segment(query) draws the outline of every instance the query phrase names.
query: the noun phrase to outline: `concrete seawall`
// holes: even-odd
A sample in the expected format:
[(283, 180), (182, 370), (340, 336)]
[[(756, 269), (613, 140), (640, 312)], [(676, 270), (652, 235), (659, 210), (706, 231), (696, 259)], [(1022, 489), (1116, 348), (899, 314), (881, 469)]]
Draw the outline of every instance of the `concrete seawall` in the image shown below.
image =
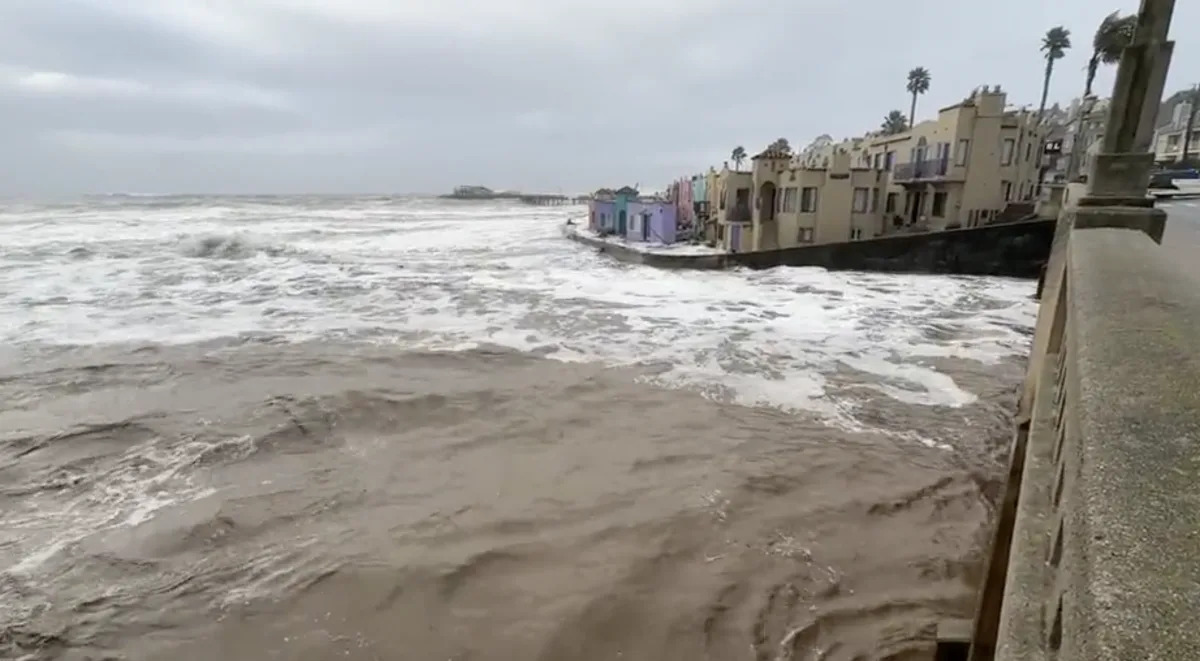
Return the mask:
[(614, 241), (608, 241), (572, 232), (565, 233), (569, 238), (593, 247), (619, 261), (671, 269), (719, 269), (740, 266), (755, 269), (764, 269), (779, 266), (814, 266), (828, 269), (941, 274), (986, 275), (1035, 279), (1040, 276), (1049, 257), (1055, 229), (1055, 220), (1034, 220), (980, 227), (914, 234), (906, 234), (849, 242), (815, 245), (749, 253), (679, 254), (649, 252)]
[(1024, 278), (1037, 278), (1049, 257), (1055, 226), (1055, 220), (1035, 220), (916, 234), (906, 234), (849, 242), (807, 246), (770, 251), (729, 255), (732, 263), (752, 268), (769, 268), (777, 266), (818, 266), (833, 270), (849, 270), (1002, 276)]
[(720, 253), (704, 254), (669, 254), (650, 252), (612, 241), (608, 241), (578, 233), (567, 227), (563, 233), (567, 238), (597, 249), (601, 253), (625, 263), (638, 264), (667, 269), (719, 270), (730, 266), (727, 260), (729, 255)]

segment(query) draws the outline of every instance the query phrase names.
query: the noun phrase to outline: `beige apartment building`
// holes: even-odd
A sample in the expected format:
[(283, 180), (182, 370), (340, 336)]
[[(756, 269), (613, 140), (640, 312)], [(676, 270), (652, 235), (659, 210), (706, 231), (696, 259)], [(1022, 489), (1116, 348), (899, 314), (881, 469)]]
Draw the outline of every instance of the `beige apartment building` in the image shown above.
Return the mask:
[[(1156, 163), (1171, 164), (1182, 160), (1183, 156), (1184, 135), (1187, 128), (1187, 122), (1191, 109), (1191, 105), (1187, 100), (1176, 103), (1167, 122), (1156, 129), (1153, 145)], [(1200, 156), (1200, 127), (1193, 126), (1189, 148), (1189, 156), (1194, 159)]]
[(749, 172), (727, 167), (706, 174), (710, 224), (705, 233), (727, 251), (742, 252), (781, 249), (803, 245), (859, 240), (900, 232), (929, 231), (978, 226), (995, 220), (1011, 202), (1034, 202), (1042, 163), (1041, 138), (1036, 112), (1006, 109), (1006, 94), (998, 87), (977, 89), (960, 103), (941, 109), (936, 119), (924, 121), (902, 133), (887, 135), (879, 133), (838, 141), (823, 135), (798, 154), (768, 149), (752, 157)]
[(868, 150), (873, 166), (889, 172), (889, 186), (884, 205), (886, 218), (879, 234), (906, 229), (938, 230), (981, 225), (994, 220), (1009, 203), (1032, 202), (1036, 196), (1041, 162), (1041, 135), (1035, 113), (1024, 110), (1006, 110), (1006, 94), (998, 87), (986, 88), (976, 90), (960, 103), (941, 109), (936, 119), (919, 123), (904, 133), (873, 136)]
[[(1185, 128), (1171, 128), (1159, 130), (1156, 134), (1154, 148), (1156, 162), (1166, 165), (1173, 164), (1183, 160), (1183, 152)], [(1189, 159), (1195, 159), (1200, 157), (1200, 129), (1193, 129), (1189, 146)]]
[(856, 240), (875, 236), (883, 218), (881, 200), (887, 181), (886, 173), (862, 161), (856, 168), (851, 150), (835, 146), (826, 158), (813, 166), (797, 162), (791, 153), (768, 149), (752, 158), (752, 180), (755, 197), (748, 250), (771, 250), (811, 244)]
[(710, 171), (707, 177), (707, 193), (712, 229), (711, 237), (724, 249), (731, 252), (745, 252), (753, 249), (752, 208), (753, 175), (751, 171), (731, 170), (726, 163), (719, 172)]

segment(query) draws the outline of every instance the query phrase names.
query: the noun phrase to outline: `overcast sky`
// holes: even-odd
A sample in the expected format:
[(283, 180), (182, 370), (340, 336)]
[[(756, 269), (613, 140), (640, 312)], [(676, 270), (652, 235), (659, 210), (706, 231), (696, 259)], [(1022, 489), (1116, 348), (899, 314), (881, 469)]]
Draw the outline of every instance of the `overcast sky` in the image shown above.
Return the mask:
[[(1137, 10), (1137, 0), (904, 0), (240, 0), (0, 0), (0, 194), (36, 195), (84, 192), (439, 192), (461, 182), (551, 192), (639, 183), (650, 188), (721, 162), (739, 143), (753, 152), (781, 135), (799, 147), (823, 132), (841, 138), (877, 128), (888, 109), (908, 110), (905, 72), (918, 64), (932, 71), (932, 88), (919, 102), (919, 117), (959, 100), (975, 86), (998, 83), (1010, 92), (1010, 103), (1037, 105), (1043, 64), (1038, 48), (1044, 30), (1060, 23), (1072, 31), (1076, 46), (1057, 66), (1050, 99), (1066, 101), (1080, 92), (1092, 32), (1106, 12)], [(1168, 91), (1200, 81), (1200, 41), (1183, 26), (1200, 25), (1200, 1), (1178, 1), (1172, 31), (1177, 41)], [(1111, 89), (1110, 67), (1099, 76), (1098, 90)]]

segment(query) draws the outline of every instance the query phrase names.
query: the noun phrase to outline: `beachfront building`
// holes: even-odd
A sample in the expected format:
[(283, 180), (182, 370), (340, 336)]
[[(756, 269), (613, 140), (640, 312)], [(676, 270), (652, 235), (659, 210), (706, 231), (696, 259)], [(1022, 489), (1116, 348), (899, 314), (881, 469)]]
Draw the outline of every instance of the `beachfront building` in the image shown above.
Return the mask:
[(1031, 207), (1037, 193), (1042, 159), (1042, 137), (1036, 113), (1023, 109), (1006, 109), (1006, 94), (997, 86), (978, 88), (961, 102), (941, 109), (936, 119), (924, 121), (906, 131), (890, 135), (878, 134), (872, 136), (866, 151), (873, 167), (886, 171), (889, 179), (883, 204), (885, 217), (878, 229), (879, 234), (909, 230), (940, 230), (959, 227), (973, 227), (998, 220), (1006, 207), (1016, 204)]
[(1066, 109), (1056, 116), (1044, 118), (1043, 123), (1046, 144), (1048, 149), (1043, 162), (1043, 182), (1060, 182), (1075, 181), (1090, 170), (1092, 154), (1098, 152), (1108, 114), (1109, 100), (1092, 96), (1073, 99)]
[(628, 206), (630, 202), (636, 201), (639, 197), (639, 192), (635, 187), (625, 186), (618, 189), (613, 193), (613, 197), (615, 214), (615, 225), (614, 230), (617, 235), (622, 236), (626, 234), (628, 227)]
[(679, 240), (711, 240), (714, 235), (710, 230), (708, 186), (716, 172), (710, 169), (710, 173), (699, 174), (681, 178), (669, 186), (667, 198), (676, 205), (677, 235)]
[(661, 244), (671, 244), (676, 242), (677, 236), (678, 209), (675, 203), (667, 199), (651, 198), (640, 198), (628, 203), (628, 224), (625, 236), (626, 240), (631, 241)]
[(755, 250), (752, 224), (753, 218), (752, 210), (753, 172), (735, 169), (731, 170), (726, 162), (719, 172), (713, 172), (707, 185), (711, 225), (714, 231), (710, 240), (728, 252), (743, 252)]
[(601, 188), (594, 192), (588, 202), (589, 209), (588, 220), (588, 229), (597, 234), (616, 234), (616, 214), (615, 191), (611, 189)]
[(598, 233), (624, 236), (628, 229), (629, 203), (638, 201), (639, 197), (638, 190), (632, 187), (626, 186), (619, 189), (602, 188), (596, 191), (588, 202), (589, 206), (588, 227), (593, 231)]
[(695, 238), (702, 240), (709, 240), (710, 236), (706, 231), (709, 226), (710, 210), (708, 200), (707, 186), (710, 179), (707, 173), (692, 176), (693, 196), (693, 206), (695, 222)]
[(706, 242), (714, 244), (719, 242), (718, 231), (719, 227), (716, 209), (717, 192), (716, 194), (718, 171), (711, 166), (706, 173), (701, 175), (703, 195), (696, 198), (701, 207), (698, 218), (700, 234)]
[(794, 158), (791, 152), (768, 148), (751, 159), (754, 200), (747, 250), (772, 250), (812, 244), (857, 240), (877, 236), (883, 224), (882, 196), (887, 184), (886, 172), (871, 166), (870, 162), (844, 145), (831, 145), (828, 155), (811, 162)]
[[(1161, 121), (1155, 132), (1153, 147), (1156, 162), (1167, 165), (1183, 160), (1184, 137), (1188, 127), (1188, 120), (1193, 107), (1187, 96), (1177, 94), (1180, 98)], [(1200, 125), (1194, 119), (1189, 146), (1189, 157), (1196, 160), (1200, 154)]]
[(657, 196), (640, 196), (636, 189), (627, 186), (616, 190), (605, 188), (597, 190), (588, 201), (588, 229), (596, 234), (617, 236), (633, 241), (667, 244), (674, 243), (678, 236), (677, 226), (678, 220), (677, 207), (673, 201)]
[(959, 103), (940, 109), (936, 117), (897, 133), (876, 132), (843, 140), (821, 135), (796, 155), (789, 150), (767, 149), (752, 158), (749, 170), (731, 169), (728, 165), (680, 183), (676, 200), (684, 200), (689, 190), (692, 210), (701, 202), (707, 204), (707, 220), (699, 223), (704, 239), (730, 252), (764, 251), (807, 245), (868, 239), (901, 232), (935, 231), (1017, 220), (1032, 214), (1046, 160), (1043, 150), (1044, 131), (1035, 111), (1006, 108), (1007, 94), (997, 87), (978, 87)]
[(677, 220), (677, 232), (680, 236), (691, 237), (696, 235), (695, 224), (694, 195), (693, 178), (684, 177), (674, 182), (668, 187), (667, 198), (675, 207), (675, 216)]

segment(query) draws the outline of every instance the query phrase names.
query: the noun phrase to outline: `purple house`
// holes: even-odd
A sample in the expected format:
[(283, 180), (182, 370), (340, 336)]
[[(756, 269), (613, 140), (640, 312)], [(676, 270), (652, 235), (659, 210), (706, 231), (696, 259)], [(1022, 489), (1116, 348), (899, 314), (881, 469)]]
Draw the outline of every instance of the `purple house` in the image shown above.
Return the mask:
[(616, 206), (614, 201), (610, 200), (606, 200), (592, 199), (589, 204), (589, 221), (588, 225), (591, 230), (598, 233), (614, 233), (616, 230)]
[(677, 209), (672, 202), (654, 199), (642, 199), (635, 201), (629, 201), (627, 208), (629, 218), (625, 235), (627, 240), (666, 244), (674, 243), (676, 239)]

